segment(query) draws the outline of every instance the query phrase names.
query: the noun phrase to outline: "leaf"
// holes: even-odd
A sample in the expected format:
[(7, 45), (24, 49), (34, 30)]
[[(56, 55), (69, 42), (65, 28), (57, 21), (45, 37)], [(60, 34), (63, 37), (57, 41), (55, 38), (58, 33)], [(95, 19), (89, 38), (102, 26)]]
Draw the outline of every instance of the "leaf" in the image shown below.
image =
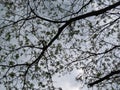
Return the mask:
[(2, 48), (0, 45), (0, 50), (1, 52)]
[(6, 33), (5, 37), (6, 39), (6, 41), (10, 41), (11, 37), (10, 32)]
[(9, 65), (11, 66), (15, 64), (15, 62), (11, 61), (9, 61)]
[(16, 74), (13, 72), (9, 73), (9, 75), (11, 78), (15, 78), (14, 77)]
[(101, 75), (100, 71), (98, 74), (97, 72), (97, 74), (98, 79)]
[(16, 54), (15, 57), (17, 60), (19, 58), (19, 54)]
[(92, 37), (94, 40), (96, 38), (98, 34), (94, 34)]
[(62, 9), (58, 4), (57, 7), (62, 14), (63, 12), (63, 10)]
[(42, 82), (38, 82), (38, 86), (40, 86), (45, 87), (45, 86)]
[(50, 35), (51, 33), (50, 32), (46, 32), (46, 35)]
[(56, 63), (57, 66), (61, 64), (60, 63), (58, 60)]

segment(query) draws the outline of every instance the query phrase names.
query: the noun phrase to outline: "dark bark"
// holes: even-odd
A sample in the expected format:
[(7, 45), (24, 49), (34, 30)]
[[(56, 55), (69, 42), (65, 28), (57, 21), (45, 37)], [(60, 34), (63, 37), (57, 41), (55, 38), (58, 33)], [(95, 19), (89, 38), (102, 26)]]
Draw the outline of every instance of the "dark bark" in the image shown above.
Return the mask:
[(116, 74), (120, 74), (120, 70), (116, 70), (118, 71), (113, 71), (107, 75), (95, 81), (88, 84), (90, 87), (94, 86), (94, 85), (99, 83), (105, 80), (110, 80), (108, 79)]

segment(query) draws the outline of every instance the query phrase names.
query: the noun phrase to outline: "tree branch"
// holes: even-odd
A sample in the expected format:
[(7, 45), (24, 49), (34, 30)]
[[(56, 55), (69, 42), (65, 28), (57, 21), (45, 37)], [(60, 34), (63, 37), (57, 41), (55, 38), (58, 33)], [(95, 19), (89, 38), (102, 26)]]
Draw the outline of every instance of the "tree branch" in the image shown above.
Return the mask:
[(106, 12), (107, 11), (112, 9), (120, 5), (120, 1), (116, 2), (115, 4), (111, 5), (108, 6), (108, 7), (95, 11), (90, 12), (79, 16), (73, 18), (69, 20), (71, 22), (82, 19), (92, 16), (96, 16)]
[(24, 64), (20, 64), (10, 65), (1, 65), (0, 63), (0, 67), (7, 67), (12, 68), (20, 66), (29, 66), (29, 63), (22, 63)]
[(34, 45), (25, 45), (27, 46), (22, 46), (12, 50), (10, 51), (15, 51), (19, 50), (23, 48), (33, 48), (40, 49), (44, 49), (42, 47), (38, 47)]
[(35, 17), (49, 22), (56, 23), (65, 23), (67, 21), (56, 21), (58, 20), (54, 21), (56, 20), (52, 20), (45, 18), (44, 18), (36, 14), (32, 8), (30, 6), (31, 11), (35, 16)]
[(88, 85), (91, 87), (94, 85), (99, 83), (110, 78), (112, 76), (116, 74), (120, 74), (120, 70), (116, 70), (118, 71), (113, 71), (107, 75), (101, 78), (100, 79), (90, 83)]
[(85, 52), (96, 56), (97, 55), (105, 54), (110, 52), (115, 49), (120, 47), (120, 45), (115, 45), (115, 46), (109, 49), (104, 51), (105, 52), (98, 53), (94, 53), (89, 51)]

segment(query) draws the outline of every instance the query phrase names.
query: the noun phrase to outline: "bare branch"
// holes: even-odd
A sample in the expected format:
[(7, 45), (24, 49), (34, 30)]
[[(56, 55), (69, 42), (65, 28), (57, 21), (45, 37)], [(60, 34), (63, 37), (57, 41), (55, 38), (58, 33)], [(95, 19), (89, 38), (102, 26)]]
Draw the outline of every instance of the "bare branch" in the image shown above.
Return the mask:
[(66, 17), (78, 14), (80, 12), (81, 12), (82, 9), (89, 5), (92, 1), (93, 0), (90, 0), (84, 5), (76, 12), (63, 17), (60, 19), (66, 18)]
[(113, 71), (107, 75), (101, 78), (100, 79), (88, 84), (91, 88), (92, 86), (101, 82), (108, 79), (112, 76), (116, 74), (120, 74), (120, 70), (116, 70), (118, 71)]
[(95, 11), (90, 12), (79, 16), (73, 18), (69, 20), (71, 22), (82, 19), (92, 16), (97, 16), (106, 12), (107, 11), (112, 9), (120, 5), (120, 1), (118, 2), (114, 3), (116, 4), (110, 5), (108, 7)]
[(12, 25), (19, 23), (17, 22), (25, 21), (37, 18), (35, 17), (29, 17), (28, 15), (28, 17), (20, 19), (16, 21), (10, 20), (6, 20), (12, 23), (10, 23), (10, 24), (2, 26), (1, 28), (0, 26), (0, 29), (5, 28)]
[(45, 18), (42, 17), (36, 14), (32, 8), (30, 6), (31, 11), (35, 16), (35, 17), (49, 22), (56, 23), (64, 23), (68, 21), (57, 21), (56, 19), (56, 21)]
[(27, 63), (22, 63), (24, 64), (20, 64), (10, 65), (0, 65), (2, 67), (7, 67), (11, 68), (19, 66), (29, 66), (29, 64)]
[[(28, 48), (26, 47), (30, 48), (43, 49), (43, 48), (32, 45), (28, 45), (26, 46), (22, 46), (13, 50), (14, 51), (24, 48)], [(12, 51), (12, 50), (11, 49), (11, 51)]]
[(94, 0), (89, 0), (86, 4), (79, 9), (75, 14), (77, 14), (84, 8), (92, 2)]
[(120, 45), (115, 45), (115, 46), (109, 49), (104, 51), (105, 52), (97, 53), (93, 53), (88, 51), (85, 53), (88, 53), (96, 56), (97, 55), (105, 54), (110, 52), (115, 49), (120, 47)]

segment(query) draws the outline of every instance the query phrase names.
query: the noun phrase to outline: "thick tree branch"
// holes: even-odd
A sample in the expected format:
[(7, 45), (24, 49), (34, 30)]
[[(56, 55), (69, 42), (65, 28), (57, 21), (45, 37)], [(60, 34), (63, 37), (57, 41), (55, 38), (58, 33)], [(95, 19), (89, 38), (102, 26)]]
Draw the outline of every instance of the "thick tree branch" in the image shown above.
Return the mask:
[(61, 18), (61, 19), (65, 18), (69, 16), (75, 15), (81, 12), (84, 8), (90, 4), (93, 0), (89, 0), (86, 4), (81, 7), (78, 11), (68, 15)]
[(74, 18), (70, 19), (70, 23), (71, 22), (82, 19), (92, 16), (96, 16), (104, 13), (109, 10), (113, 9), (118, 6), (120, 5), (120, 1), (118, 2), (117, 2), (114, 4), (102, 9), (95, 11), (90, 12), (83, 15), (78, 16)]
[(88, 84), (91, 88), (92, 86), (101, 82), (108, 79), (112, 76), (116, 74), (120, 74), (120, 70), (116, 70), (118, 71), (113, 71), (107, 75), (101, 78), (100, 79)]

